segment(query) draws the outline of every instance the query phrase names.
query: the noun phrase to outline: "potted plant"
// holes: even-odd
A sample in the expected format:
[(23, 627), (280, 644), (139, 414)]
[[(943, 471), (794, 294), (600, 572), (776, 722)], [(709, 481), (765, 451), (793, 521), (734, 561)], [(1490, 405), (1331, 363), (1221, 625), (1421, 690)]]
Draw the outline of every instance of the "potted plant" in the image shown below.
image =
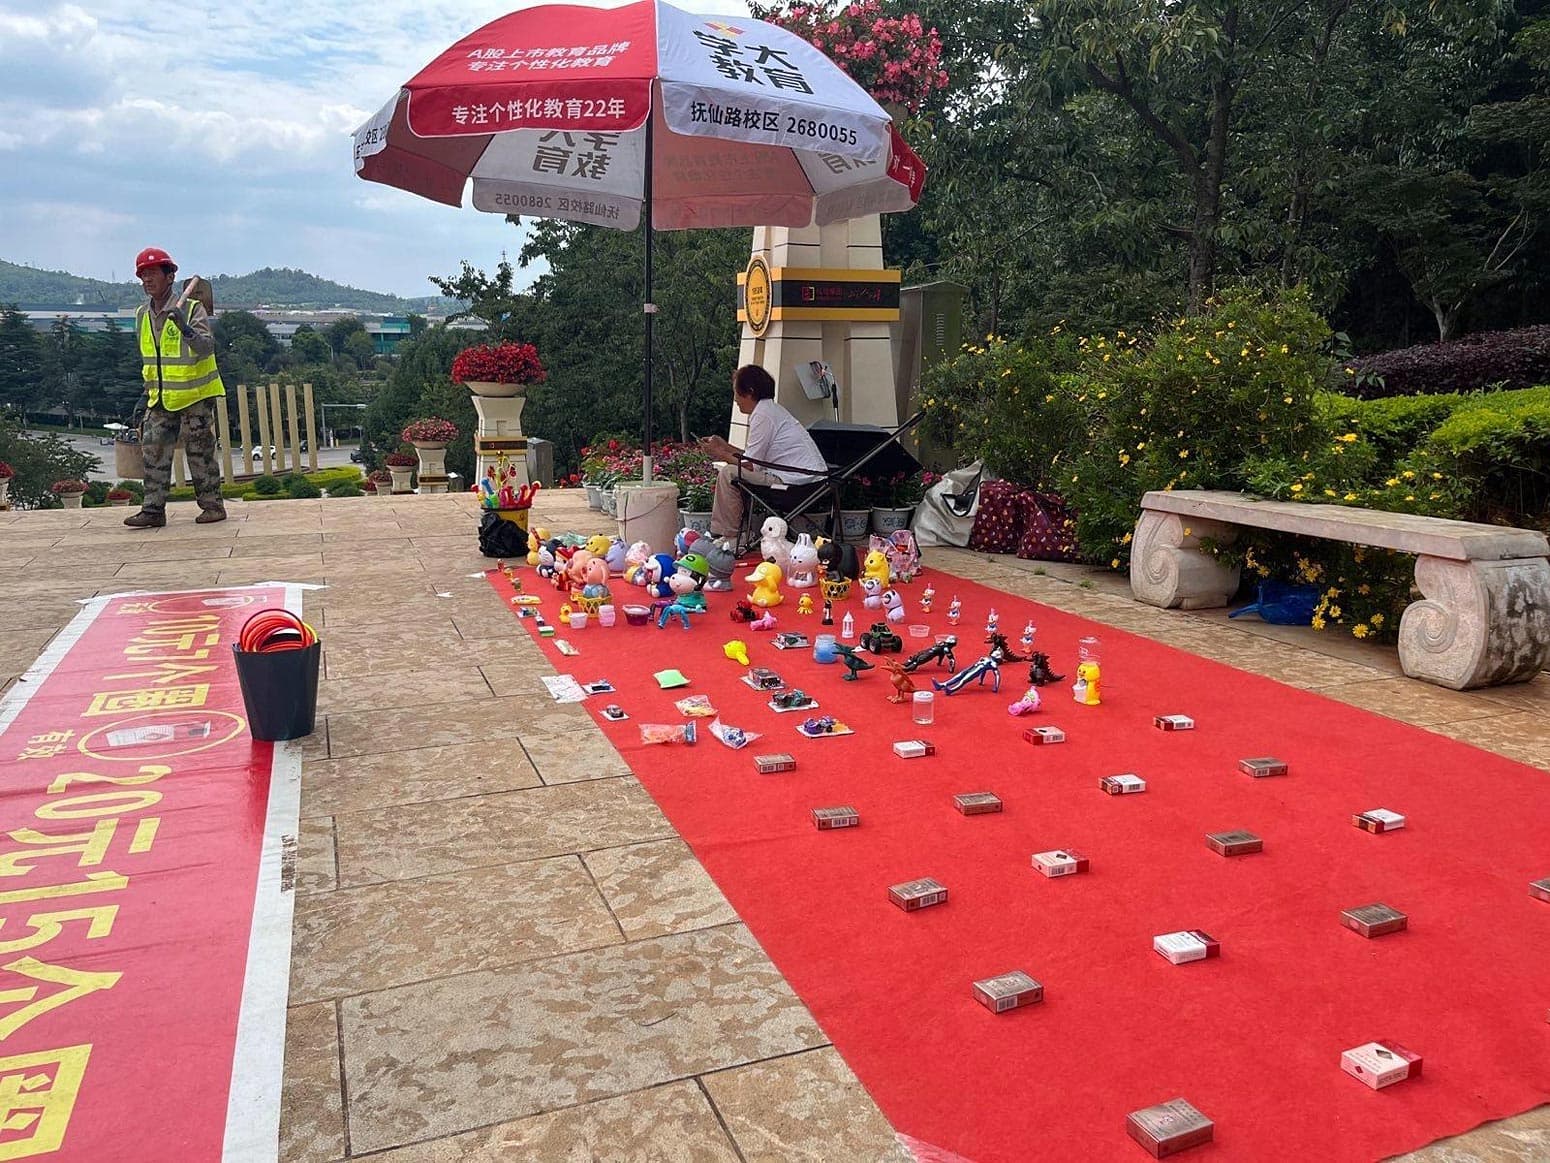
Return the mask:
[(389, 497), (393, 491), (393, 476), (389, 469), (379, 468), (370, 473), (367, 480), (374, 495), (381, 497)]
[(0, 460), (0, 509), (9, 508), (8, 493), (11, 479), (15, 476), (14, 468), (5, 462)]
[(418, 460), (415, 456), (399, 452), (395, 452), (384, 457), (384, 463), (390, 475), (392, 493), (397, 494), (404, 494), (412, 492), (412, 476)]
[(859, 542), (867, 536), (871, 513), (869, 494), (871, 483), (870, 478), (853, 477), (843, 482), (840, 491), (841, 517), (841, 539), (846, 542)]
[(873, 504), (871, 510), (871, 529), (882, 536), (908, 527), (915, 508), (923, 498), (927, 488), (939, 478), (937, 474), (918, 470), (914, 472), (899, 472), (887, 477), (873, 478)]
[(134, 498), (134, 494), (127, 490), (118, 488), (107, 491), (106, 498), (109, 505), (119, 507), (127, 506)]
[(64, 508), (82, 508), (82, 498), (88, 488), (87, 483), (77, 479), (62, 479), (54, 482), (50, 487), (50, 491), (60, 499)]
[(434, 417), (412, 421), (401, 431), (401, 438), (417, 449), (420, 492), (425, 493), (445, 492), (447, 488), (447, 473), (445, 465), (445, 451), (449, 443), (458, 436), (458, 428), (449, 421)]
[(527, 385), (541, 382), (547, 377), (535, 346), (529, 343), (504, 342), (493, 345), (478, 345), (465, 349), (455, 357), (452, 366), (452, 382), (466, 384), (474, 395), (488, 397), (512, 397), (524, 394)]
[(704, 533), (709, 532), (716, 473), (712, 458), (695, 444), (665, 445), (659, 446), (657, 464), (660, 478), (674, 482), (679, 488), (678, 506), (681, 527)]
[(376, 484), (369, 475), (363, 481), (361, 485), (361, 489), (368, 497), (376, 495)]

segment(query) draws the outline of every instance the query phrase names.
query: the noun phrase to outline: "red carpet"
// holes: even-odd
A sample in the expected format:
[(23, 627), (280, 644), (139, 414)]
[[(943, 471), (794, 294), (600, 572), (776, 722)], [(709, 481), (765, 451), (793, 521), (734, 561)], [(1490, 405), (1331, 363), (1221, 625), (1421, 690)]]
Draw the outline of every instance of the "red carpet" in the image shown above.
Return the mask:
[[(854, 681), (727, 618), (736, 593), (716, 595), (692, 628), (557, 629), (581, 656), (546, 648), (557, 669), (583, 682), (608, 676), (619, 692), (587, 700), (593, 714), (616, 701), (632, 719), (601, 725), (900, 1132), (978, 1162), (1147, 1158), (1124, 1133), (1127, 1113), (1182, 1095), (1216, 1122), (1216, 1140), (1184, 1158), (1253, 1161), (1379, 1159), (1550, 1100), (1550, 905), (1530, 898), (1527, 883), (1550, 874), (1550, 776), (1495, 755), (1002, 593), (927, 571), (938, 592), (933, 616), (916, 611), (923, 580), (904, 587), (911, 616), (945, 634), (949, 598), (962, 598), (959, 665), (978, 658), (991, 605), (1013, 647), (1030, 615), (1063, 683), (1045, 688), (1044, 710), (1017, 720), (1005, 708), (1026, 689), (1026, 665), (1006, 665), (1000, 696), (978, 687), (937, 700), (936, 724), (916, 729), (880, 667)], [(751, 659), (813, 694), (856, 735), (809, 741), (796, 733), (803, 714), (774, 715), (721, 650), (733, 636), (748, 642)], [(697, 747), (640, 745), (640, 722), (680, 722), (672, 702), (688, 693), (709, 694), (726, 721), (765, 736), (738, 753), (702, 733)], [(1425, 1057), (1422, 1076), (1374, 1093), (1339, 1070), (1341, 1051), (1378, 1038), (1398, 1041)], [(994, 1016), (971, 997), (972, 980), (1022, 968), (1046, 986), (1043, 1004)], [(1198, 927), (1221, 941), (1221, 958), (1174, 967), (1150, 949), (1153, 935)], [(1077, 706), (1069, 696), (1079, 638), (1102, 637), (1103, 706)], [(1341, 927), (1341, 910), (1378, 900), (1409, 914), (1409, 931), (1369, 940)], [(929, 875), (949, 887), (947, 905), (907, 914), (887, 900), (888, 885)], [(1089, 873), (1048, 881), (1029, 866), (1032, 852), (1074, 846), (1092, 858)], [(1263, 853), (1228, 859), (1208, 849), (1204, 834), (1233, 828), (1263, 836)], [(1376, 836), (1351, 826), (1351, 814), (1379, 806), (1406, 814), (1406, 829)], [(962, 817), (952, 795), (985, 789), (1003, 797), (1003, 814)], [(860, 828), (817, 832), (810, 808), (855, 805)], [(1289, 776), (1256, 780), (1237, 772), (1239, 758), (1269, 755), (1289, 761)], [(1149, 782), (1145, 794), (1111, 798), (1098, 790), (1100, 776), (1135, 771)], [(897, 759), (890, 745), (922, 734), (938, 746), (934, 758)], [(553, 622), (560, 597), (525, 568), (518, 575)], [(1035, 748), (1021, 738), (1034, 723), (1064, 727), (1067, 743)], [(757, 775), (754, 754), (790, 751), (796, 772)], [(818, 617), (799, 617), (789, 588), (779, 627), (819, 633)], [(1194, 715), (1195, 731), (1165, 734), (1151, 724), (1160, 712)], [(660, 692), (650, 674), (678, 666), (693, 685)], [(616, 602), (641, 593), (615, 580)], [(873, 619), (851, 600), (860, 631)]]

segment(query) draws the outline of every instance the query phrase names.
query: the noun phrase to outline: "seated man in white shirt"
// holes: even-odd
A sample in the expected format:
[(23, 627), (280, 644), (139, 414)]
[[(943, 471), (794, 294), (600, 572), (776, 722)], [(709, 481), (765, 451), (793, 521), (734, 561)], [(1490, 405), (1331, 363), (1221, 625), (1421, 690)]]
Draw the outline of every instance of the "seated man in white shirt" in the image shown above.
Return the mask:
[[(734, 404), (747, 417), (747, 445), (741, 451), (720, 436), (701, 437), (700, 445), (716, 459), (730, 462), (720, 466), (714, 492), (711, 526), (713, 536), (736, 537), (741, 526), (745, 502), (734, 483), (739, 477), (747, 483), (761, 485), (806, 483), (828, 471), (827, 463), (808, 432), (793, 415), (774, 401), (775, 382), (768, 372), (758, 365), (744, 365), (733, 376)], [(736, 463), (742, 456), (785, 466), (777, 471), (756, 465)]]

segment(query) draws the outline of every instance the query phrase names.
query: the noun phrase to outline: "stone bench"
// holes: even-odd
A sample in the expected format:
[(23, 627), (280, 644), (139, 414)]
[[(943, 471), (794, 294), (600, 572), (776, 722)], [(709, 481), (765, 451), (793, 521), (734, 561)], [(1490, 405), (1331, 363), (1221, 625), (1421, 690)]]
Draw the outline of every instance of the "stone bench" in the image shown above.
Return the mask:
[(1550, 662), (1550, 543), (1543, 534), (1528, 530), (1335, 505), (1272, 501), (1232, 492), (1201, 490), (1148, 491), (1133, 537), (1130, 579), (1135, 598), (1160, 607), (1204, 608), (1225, 606), (1239, 588), (1239, 568), (1226, 566), (1201, 549), (1201, 541), (1230, 545), (1241, 527), (1253, 527), (1416, 554), (1415, 579), (1423, 598), (1405, 609), (1399, 628), (1399, 656), (1405, 674), (1456, 690), (1527, 681)]

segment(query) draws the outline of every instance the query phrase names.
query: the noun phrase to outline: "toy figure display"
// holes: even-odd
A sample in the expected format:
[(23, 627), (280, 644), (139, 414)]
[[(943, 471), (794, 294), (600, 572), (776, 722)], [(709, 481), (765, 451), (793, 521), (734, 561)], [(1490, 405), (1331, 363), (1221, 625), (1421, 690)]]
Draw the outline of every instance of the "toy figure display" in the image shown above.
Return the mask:
[(920, 608), (923, 614), (931, 614), (936, 592), (931, 586), (927, 585), (920, 597)]
[(859, 571), (856, 551), (853, 547), (837, 539), (821, 539), (817, 544), (819, 560), (825, 578), (837, 581), (848, 581), (856, 577)]
[(869, 575), (862, 578), (860, 582), (863, 594), (863, 604), (866, 609), (882, 609), (882, 595), (885, 584), (873, 576)]
[(761, 538), (759, 550), (761, 558), (778, 566), (783, 576), (790, 571), (791, 559), (791, 545), (787, 540), (788, 524), (781, 518), (772, 516), (766, 519), (761, 526)]
[(699, 541), (705, 536), (694, 528), (684, 527), (675, 536), (675, 549), (681, 557), (697, 547)]
[(876, 622), (866, 631), (861, 634), (859, 645), (872, 654), (897, 653), (902, 651), (903, 644), (899, 636), (890, 630), (886, 622)]
[(732, 640), (724, 643), (723, 650), (724, 654), (728, 659), (739, 663), (744, 666), (749, 666), (749, 660), (746, 645), (742, 640)]
[(931, 646), (912, 655), (903, 662), (904, 669), (908, 672), (913, 672), (929, 662), (945, 663), (950, 673), (956, 672), (957, 668), (954, 652), (957, 642), (956, 636), (948, 635), (939, 639)]
[(863, 575), (867, 578), (875, 578), (879, 584), (878, 589), (886, 588), (890, 584), (891, 578), (890, 568), (886, 554), (881, 549), (873, 549), (867, 554), (863, 567)]
[(774, 562), (764, 561), (744, 579), (755, 586), (748, 599), (754, 606), (771, 607), (781, 604), (784, 599), (779, 587), (783, 577), (782, 568)]
[(621, 537), (615, 536), (610, 541), (604, 557), (613, 576), (622, 576), (625, 571), (628, 551), (626, 544)]
[(541, 547), (543, 543), (549, 536), (548, 530), (540, 526), (529, 530), (528, 539), (528, 551), (526, 559), (527, 563), (530, 567), (535, 567), (539, 564)]
[(1000, 661), (1015, 663), (1030, 661), (1026, 658), (1012, 651), (1004, 635), (994, 632), (986, 636), (986, 644), (992, 647), (993, 652), (998, 651)]
[(1033, 652), (1029, 672), (1029, 682), (1036, 686), (1042, 686), (1062, 681), (1065, 676), (1054, 674), (1049, 664), (1048, 655), (1042, 652)]
[(744, 599), (738, 599), (729, 614), (732, 621), (739, 623), (750, 623), (756, 620), (759, 615), (750, 602)]
[(823, 603), (821, 624), (825, 626), (830, 626), (834, 625), (832, 600), (826, 597)]
[(583, 568), (582, 577), (581, 597), (599, 604), (611, 598), (607, 583), (609, 576), (609, 571), (605, 558), (593, 557), (588, 560)]
[(796, 544), (790, 549), (787, 583), (795, 588), (810, 588), (817, 584), (818, 553), (809, 534), (804, 532), (798, 536)]
[(703, 554), (706, 559), (710, 576), (705, 586), (706, 590), (714, 592), (726, 592), (732, 589), (731, 577), (736, 565), (736, 556), (733, 544), (725, 539), (704, 542)]
[(886, 619), (891, 622), (902, 622), (905, 617), (905, 612), (903, 600), (896, 590), (890, 588), (881, 595), (881, 605), (885, 613)]
[(856, 652), (856, 648), (848, 646), (836, 645), (835, 650), (839, 660), (846, 668), (847, 672), (842, 679), (846, 681), (855, 681), (860, 672), (873, 668), (873, 664), (860, 657)]
[(669, 580), (675, 572), (674, 560), (667, 554), (654, 554), (642, 567), (639, 576), (644, 579), (641, 583), (652, 597), (667, 598), (673, 596)]
[(1000, 663), (1004, 660), (1006, 651), (1004, 640), (993, 634), (994, 641), (990, 652), (944, 682), (933, 679), (932, 686), (950, 696), (960, 692), (972, 681), (977, 681), (982, 687), (987, 676), (993, 679), (993, 691), (998, 693), (1000, 682)]
[(757, 631), (771, 631), (777, 626), (777, 619), (773, 613), (766, 612), (749, 624), (749, 629)]
[(1100, 706), (1100, 668), (1097, 662), (1081, 662), (1076, 670), (1076, 681), (1072, 686), (1074, 700), (1080, 704), (1088, 706)]
[(606, 535), (599, 534), (589, 537), (585, 543), (584, 547), (593, 557), (606, 557), (612, 540)]
[(691, 550), (682, 555), (674, 564), (675, 570), (688, 573), (694, 578), (696, 591), (703, 590), (707, 587), (709, 579), (709, 564), (705, 557), (696, 550)]
[(958, 625), (961, 615), (961, 602), (955, 594), (951, 601), (947, 615), (947, 620), (950, 625)]
[(642, 571), (645, 565), (652, 557), (651, 547), (644, 541), (636, 541), (630, 545), (626, 553), (624, 575), (626, 582), (631, 584), (642, 585), (646, 584), (642, 576)]
[(889, 534), (884, 552), (888, 559), (894, 582), (911, 582), (918, 573), (920, 566), (920, 554), (917, 542), (912, 532), (905, 530), (896, 530)]
[(987, 634), (994, 634), (998, 631), (999, 625), (999, 614), (993, 607), (987, 616), (986, 629)]
[(674, 603), (693, 613), (703, 613), (709, 608), (701, 589), (704, 577), (685, 565), (696, 556), (692, 552), (676, 563), (674, 572), (668, 580)]
[(536, 571), (539, 577), (548, 580), (555, 576), (557, 569), (557, 563), (552, 540), (540, 544), (536, 566)]
[(1020, 639), (1020, 644), (1023, 650), (1027, 651), (1031, 649), (1034, 639), (1036, 631), (1034, 624), (1030, 618), (1026, 623)]
[(811, 615), (814, 611), (811, 594), (804, 594), (799, 597), (797, 611), (799, 615)]
[(895, 659), (883, 659), (882, 666), (887, 671), (894, 688), (894, 694), (890, 695), (888, 701), (896, 704), (910, 701), (915, 689), (913, 681), (901, 662)]
[(1008, 713), (1014, 716), (1019, 716), (1036, 711), (1041, 707), (1041, 697), (1038, 686), (1035, 684), (1028, 687), (1020, 699), (1008, 706)]

